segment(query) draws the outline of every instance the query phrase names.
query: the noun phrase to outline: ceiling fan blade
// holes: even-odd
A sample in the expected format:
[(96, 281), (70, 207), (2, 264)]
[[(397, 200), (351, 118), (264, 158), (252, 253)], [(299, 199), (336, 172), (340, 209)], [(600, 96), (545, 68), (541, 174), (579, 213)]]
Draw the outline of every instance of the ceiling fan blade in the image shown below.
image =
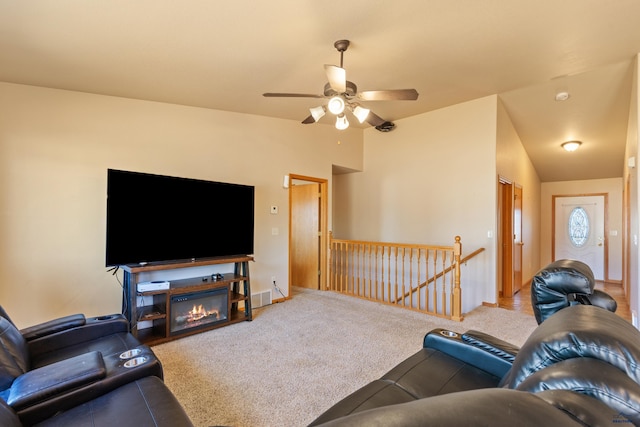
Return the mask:
[(312, 94), (290, 93), (264, 93), (263, 96), (266, 97), (294, 97), (315, 98), (325, 98), (325, 96), (324, 95)]
[(308, 124), (315, 123), (316, 121), (312, 114), (302, 121), (302, 124)]
[(382, 101), (405, 100), (416, 100), (418, 97), (418, 92), (414, 89), (399, 89), (397, 90), (386, 90), (364, 91), (357, 93), (356, 97), (361, 100), (366, 101)]
[(324, 66), (328, 81), (332, 89), (337, 92), (341, 94), (346, 92), (346, 73), (345, 69), (337, 66), (325, 64)]
[(371, 111), (370, 111), (366, 119), (365, 118), (366, 122), (375, 127), (380, 125), (386, 122), (385, 120), (375, 114)]

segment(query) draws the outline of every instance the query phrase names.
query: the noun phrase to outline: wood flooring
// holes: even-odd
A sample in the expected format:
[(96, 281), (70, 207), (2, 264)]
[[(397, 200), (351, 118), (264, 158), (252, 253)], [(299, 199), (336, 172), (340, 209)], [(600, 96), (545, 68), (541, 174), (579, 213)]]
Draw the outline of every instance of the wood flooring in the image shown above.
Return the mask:
[[(616, 314), (630, 322), (632, 317), (628, 302), (621, 284), (610, 283), (598, 281), (596, 284), (596, 289), (600, 289), (613, 297), (618, 304)], [(526, 283), (519, 292), (515, 294), (513, 298), (507, 298), (500, 296), (498, 303), (500, 307), (533, 315), (533, 310), (531, 304), (530, 286)]]

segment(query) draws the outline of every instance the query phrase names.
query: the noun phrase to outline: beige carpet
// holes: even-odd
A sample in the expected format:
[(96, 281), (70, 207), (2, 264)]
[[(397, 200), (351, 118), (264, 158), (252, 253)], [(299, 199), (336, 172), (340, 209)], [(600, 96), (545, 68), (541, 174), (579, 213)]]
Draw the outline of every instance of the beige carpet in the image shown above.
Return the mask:
[(420, 349), (425, 332), (440, 326), (460, 333), (470, 328), (480, 330), (520, 346), (536, 326), (533, 316), (497, 308), (480, 307), (466, 315), (463, 322), (456, 322), (330, 292), (304, 290), (297, 288), (291, 300), (254, 310), (254, 320), (228, 326), (159, 345), (153, 348), (163, 365), (166, 383), (181, 403), (196, 426), (305, 426), (337, 401), (374, 379), (378, 378), (395, 365)]

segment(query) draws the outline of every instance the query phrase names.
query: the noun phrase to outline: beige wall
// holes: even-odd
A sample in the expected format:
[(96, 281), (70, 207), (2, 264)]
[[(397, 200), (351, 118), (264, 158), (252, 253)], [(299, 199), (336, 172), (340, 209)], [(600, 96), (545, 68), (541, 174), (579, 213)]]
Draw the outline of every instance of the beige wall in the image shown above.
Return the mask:
[(541, 266), (540, 259), (540, 180), (502, 103), (498, 101), (497, 144), (497, 175), (513, 183), (522, 187), (523, 193), (522, 219), (523, 223), (522, 235), (523, 239), (523, 270), (522, 275), (523, 283), (527, 283)]
[[(608, 209), (606, 213), (608, 220), (608, 231), (607, 235), (609, 252), (608, 275), (609, 280), (622, 280), (622, 247), (623, 225), (622, 206), (623, 182), (622, 178), (609, 178), (611, 179), (584, 180), (543, 183), (541, 187), (541, 202), (540, 206), (541, 216), (541, 261), (545, 265), (553, 261), (551, 256), (552, 248), (552, 195), (572, 195), (602, 193), (608, 194)], [(612, 231), (616, 231), (618, 235), (612, 236)]]
[[(299, 122), (197, 108), (18, 85), (0, 83), (0, 302), (21, 327), (58, 316), (78, 312), (94, 315), (120, 311), (121, 291), (118, 282), (104, 267), (106, 194), (106, 169), (112, 168), (252, 185), (256, 186), (255, 261), (251, 266), (253, 292), (270, 289), (270, 276), (278, 276), (280, 289), (287, 290), (288, 270), (288, 192), (282, 188), (283, 175), (290, 173), (330, 179), (333, 163), (356, 169), (362, 169), (362, 130), (356, 129), (340, 132), (330, 125), (301, 126)], [(270, 215), (270, 205), (280, 205), (280, 215)], [(279, 228), (279, 235), (272, 235), (272, 228)], [(139, 210), (159, 207), (137, 206)]]
[[(277, 276), (280, 289), (288, 288), (287, 190), (282, 189), (282, 176), (291, 173), (329, 179), (333, 208), (328, 222), (336, 237), (370, 240), (451, 244), (455, 235), (461, 235), (465, 255), (482, 246), (487, 250), (463, 268), (463, 310), (467, 312), (483, 302), (496, 303), (496, 244), (492, 236), (496, 236), (496, 174), (501, 175), (524, 186), (524, 278), (550, 260), (545, 239), (545, 197), (534, 170), (507, 115), (497, 96), (487, 97), (399, 121), (394, 132), (381, 133), (371, 128), (339, 132), (329, 125), (299, 126), (299, 122), (182, 106), (0, 83), (0, 296), (0, 302), (22, 327), (57, 316), (81, 311), (91, 315), (120, 311), (120, 288), (115, 278), (104, 267), (106, 168), (113, 168), (256, 185), (256, 262), (251, 265), (253, 291), (270, 289), (270, 276)], [(630, 123), (629, 153), (638, 153), (636, 88)], [(637, 189), (632, 204), (632, 234), (638, 235)], [(363, 172), (332, 176), (332, 165)], [(175, 273), (172, 277), (204, 274), (199, 270)], [(280, 215), (269, 215), (270, 205), (280, 205)], [(630, 171), (633, 189), (637, 188), (636, 169)], [(593, 182), (577, 182), (584, 193)], [(637, 260), (631, 277), (637, 282)], [(272, 236), (272, 228), (279, 228), (280, 235)], [(637, 258), (637, 245), (631, 248)], [(541, 185), (549, 191), (554, 187)]]
[(487, 250), (463, 268), (463, 311), (468, 311), (485, 302), (495, 302), (495, 255), (495, 240), (487, 237), (489, 231), (495, 236), (496, 215), (496, 116), (497, 96), (491, 96), (397, 121), (397, 128), (390, 133), (381, 133), (373, 129), (365, 130), (364, 171), (334, 176), (334, 235), (339, 238), (409, 243), (452, 244), (456, 235), (461, 235), (464, 255), (482, 247)]

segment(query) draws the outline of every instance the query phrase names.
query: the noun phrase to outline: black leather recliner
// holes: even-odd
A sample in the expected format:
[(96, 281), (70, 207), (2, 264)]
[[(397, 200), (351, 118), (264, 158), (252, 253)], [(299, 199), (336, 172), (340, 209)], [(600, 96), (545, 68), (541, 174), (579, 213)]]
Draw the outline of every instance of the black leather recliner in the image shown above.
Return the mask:
[(595, 279), (591, 268), (583, 262), (575, 260), (562, 259), (549, 264), (534, 275), (531, 284), (531, 301), (535, 317), (539, 324), (556, 312), (571, 305), (581, 304), (594, 305), (615, 312), (617, 308), (617, 302), (609, 295), (603, 291), (595, 289)]
[[(82, 314), (75, 314), (51, 320), (19, 330), (27, 344), (30, 356), (30, 365), (35, 368), (85, 353), (88, 349), (107, 354), (121, 353), (139, 346), (140, 342), (129, 333), (129, 326), (125, 317), (120, 314), (113, 314), (87, 318)], [(16, 326), (2, 306), (0, 306), (0, 316), (9, 321), (12, 325)]]
[(155, 376), (162, 380), (162, 366), (149, 347), (142, 344), (128, 332), (128, 324), (122, 316), (116, 315), (86, 319), (81, 315), (69, 316), (21, 330), (17, 329), (3, 309), (0, 315), (0, 397), (16, 412), (23, 423), (32, 424), (50, 417), (59, 412), (79, 405), (133, 381), (149, 376)]
[(577, 426), (627, 424), (640, 425), (640, 332), (629, 323), (610, 311), (592, 305), (575, 305), (560, 310), (541, 323), (520, 349), (491, 336), (474, 331), (459, 334), (438, 329), (426, 334), (424, 348), (391, 370), (381, 378), (361, 388), (334, 405), (313, 422), (312, 426), (362, 426), (375, 425), (398, 426), (447, 425), (536, 426), (545, 425)]
[[(193, 427), (192, 423), (178, 401), (160, 379), (154, 376), (149, 376), (124, 385), (110, 392), (82, 404), (61, 412), (50, 418), (41, 421), (32, 426), (36, 427), (154, 427)], [(7, 427), (23, 427), (29, 424), (23, 424), (13, 409), (0, 399), (0, 426)]]

